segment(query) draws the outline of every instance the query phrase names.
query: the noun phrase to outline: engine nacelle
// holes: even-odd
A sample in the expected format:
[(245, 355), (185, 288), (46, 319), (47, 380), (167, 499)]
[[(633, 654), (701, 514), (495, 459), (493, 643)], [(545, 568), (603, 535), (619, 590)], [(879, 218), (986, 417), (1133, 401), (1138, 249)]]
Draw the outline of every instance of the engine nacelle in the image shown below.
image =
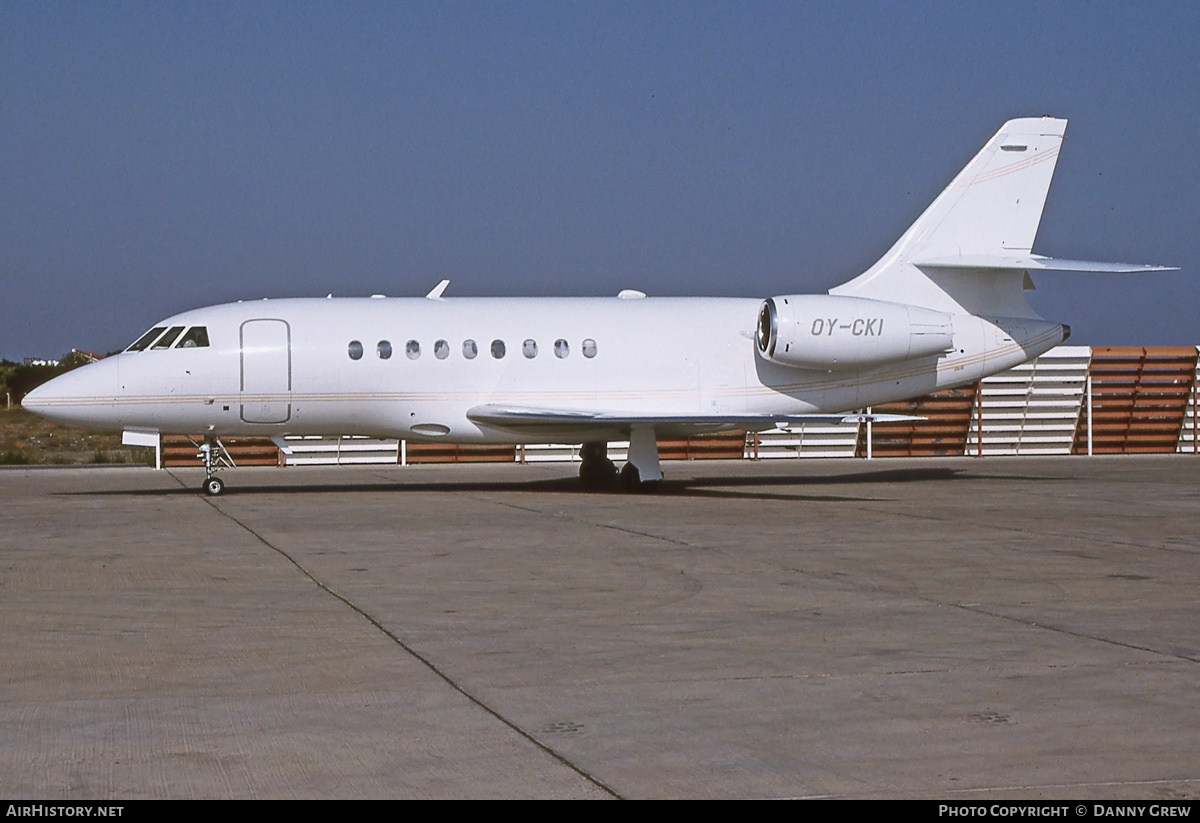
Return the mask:
[(793, 367), (827, 371), (856, 369), (939, 354), (953, 348), (952, 318), (948, 313), (901, 304), (864, 298), (832, 295), (788, 295), (767, 299), (760, 309), (756, 339), (760, 353), (769, 360)]

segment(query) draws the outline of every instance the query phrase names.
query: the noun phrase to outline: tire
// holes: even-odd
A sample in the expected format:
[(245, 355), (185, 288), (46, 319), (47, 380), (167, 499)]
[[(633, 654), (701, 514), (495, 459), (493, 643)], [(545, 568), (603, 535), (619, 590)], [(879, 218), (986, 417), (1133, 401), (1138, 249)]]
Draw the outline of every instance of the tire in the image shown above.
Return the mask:
[(611, 488), (616, 472), (610, 461), (605, 461), (601, 463), (585, 463), (581, 465), (580, 476), (583, 487), (588, 490), (599, 491)]
[(204, 482), (202, 489), (209, 496), (218, 496), (224, 491), (224, 485), (223, 481), (216, 477), (209, 477)]
[(641, 481), (640, 472), (633, 463), (626, 463), (622, 468), (620, 474), (621, 485), (624, 490), (634, 493), (653, 493), (658, 490), (660, 481)]

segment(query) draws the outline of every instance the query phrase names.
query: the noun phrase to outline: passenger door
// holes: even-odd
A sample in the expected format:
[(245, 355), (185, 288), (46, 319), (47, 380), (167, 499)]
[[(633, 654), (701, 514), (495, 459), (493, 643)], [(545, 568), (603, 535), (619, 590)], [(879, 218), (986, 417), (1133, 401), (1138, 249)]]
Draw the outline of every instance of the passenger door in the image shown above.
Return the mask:
[(287, 422), (290, 418), (291, 371), (290, 352), (290, 325), (281, 319), (256, 319), (243, 322), (240, 333), (241, 355), (241, 419), (248, 423), (277, 424)]

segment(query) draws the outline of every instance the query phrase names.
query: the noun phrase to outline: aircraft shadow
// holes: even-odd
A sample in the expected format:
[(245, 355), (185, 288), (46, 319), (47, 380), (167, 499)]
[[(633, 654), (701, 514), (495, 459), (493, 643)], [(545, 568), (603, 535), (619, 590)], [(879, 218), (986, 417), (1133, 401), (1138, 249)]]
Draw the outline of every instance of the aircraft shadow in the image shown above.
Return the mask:
[[(622, 495), (654, 497), (699, 497), (736, 499), (836, 501), (882, 501), (887, 497), (795, 493), (802, 489), (924, 482), (1008, 479), (1036, 481), (1057, 480), (1045, 477), (1012, 478), (993, 475), (970, 475), (962, 468), (920, 467), (871, 470), (841, 474), (800, 476), (783, 474), (719, 477), (665, 478), (654, 493), (647, 495), (630, 494), (617, 487), (600, 491), (584, 489), (576, 477), (548, 478), (524, 481), (402, 482), (384, 480), (341, 484), (239, 485), (237, 472), (227, 473), (228, 486), (218, 500), (240, 496), (271, 494), (289, 495), (397, 492), (424, 493), (529, 493), (587, 495)], [(155, 497), (201, 495), (199, 488), (182, 486), (151, 489), (116, 489), (56, 492), (64, 496), (102, 496)]]

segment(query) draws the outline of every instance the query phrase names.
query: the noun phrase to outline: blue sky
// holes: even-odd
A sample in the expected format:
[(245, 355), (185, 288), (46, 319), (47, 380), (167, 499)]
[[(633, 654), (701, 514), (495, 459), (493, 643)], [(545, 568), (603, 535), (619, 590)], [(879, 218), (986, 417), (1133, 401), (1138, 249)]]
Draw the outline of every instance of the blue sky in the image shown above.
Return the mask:
[(1050, 114), (1071, 120), (1035, 250), (1053, 256), (1180, 265), (1180, 273), (1135, 276), (1057, 275), (1038, 277), (1034, 301), (1042, 315), (1071, 324), (1075, 342), (1097, 344), (1200, 344), (1200, 161), (1200, 3), (742, 2), (66, 3), (0, 2), (0, 357), (56, 356), (74, 347), (105, 351), (124, 346), (162, 316), (197, 306), (263, 296), (422, 294), (444, 277), (453, 295), (609, 295), (629, 286), (657, 295), (744, 295), (820, 292), (861, 272), (883, 252), (1007, 118)]

